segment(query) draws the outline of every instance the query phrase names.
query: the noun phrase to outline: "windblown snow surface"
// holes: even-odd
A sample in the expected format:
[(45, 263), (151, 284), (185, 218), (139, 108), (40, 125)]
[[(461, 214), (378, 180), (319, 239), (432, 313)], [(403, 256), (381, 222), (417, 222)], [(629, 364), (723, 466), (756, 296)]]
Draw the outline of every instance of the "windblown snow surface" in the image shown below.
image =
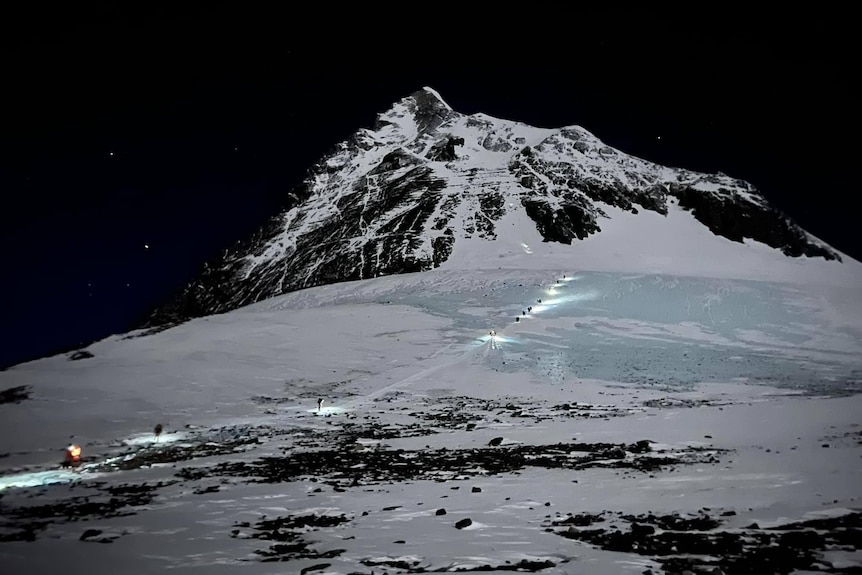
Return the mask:
[[(843, 263), (787, 256), (762, 244), (733, 242), (712, 234), (684, 210), (634, 215), (610, 208), (602, 233), (569, 246), (542, 242), (532, 224), (509, 214), (500, 224), (525, 230), (517, 242), (462, 242), (440, 269), (306, 289), (158, 332), (137, 332), (111, 337), (87, 348), (93, 357), (56, 356), (16, 366), (0, 374), (0, 490), (0, 562), (3, 574), (108, 573), (275, 573), (358, 574), (443, 572), (638, 573), (841, 573), (862, 569), (862, 426), (862, 265), (845, 255)], [(71, 441), (84, 447), (84, 463), (76, 470), (61, 470), (62, 449)], [(158, 422), (166, 427), (158, 440), (151, 431)]]

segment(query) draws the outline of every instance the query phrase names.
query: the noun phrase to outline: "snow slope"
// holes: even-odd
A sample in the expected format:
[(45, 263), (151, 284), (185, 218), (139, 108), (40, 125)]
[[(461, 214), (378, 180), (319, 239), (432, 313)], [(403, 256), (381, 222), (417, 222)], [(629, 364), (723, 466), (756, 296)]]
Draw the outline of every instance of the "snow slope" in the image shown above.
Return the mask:
[[(648, 273), (584, 272), (569, 268), (460, 270), (446, 269), (343, 283), (300, 291), (154, 333), (111, 337), (88, 348), (94, 357), (75, 361), (58, 355), (0, 372), (0, 390), (26, 385), (31, 397), (0, 407), (0, 558), (5, 572), (176, 573), (361, 573), (523, 569), (547, 573), (674, 573), (720, 560), (726, 574), (759, 560), (771, 544), (794, 569), (860, 564), (858, 543), (839, 542), (842, 525), (858, 522), (862, 481), (859, 430), (862, 323), (859, 316), (859, 287)], [(86, 461), (78, 472), (56, 471), (62, 449), (71, 439), (83, 445)], [(603, 540), (595, 530), (613, 525), (623, 533), (646, 529), (635, 547)], [(812, 525), (823, 535), (805, 558), (786, 551)], [(678, 548), (676, 563), (657, 550), (669, 537)], [(717, 547), (713, 555), (692, 548), (692, 536)], [(156, 443), (151, 430), (160, 421), (167, 431)]]

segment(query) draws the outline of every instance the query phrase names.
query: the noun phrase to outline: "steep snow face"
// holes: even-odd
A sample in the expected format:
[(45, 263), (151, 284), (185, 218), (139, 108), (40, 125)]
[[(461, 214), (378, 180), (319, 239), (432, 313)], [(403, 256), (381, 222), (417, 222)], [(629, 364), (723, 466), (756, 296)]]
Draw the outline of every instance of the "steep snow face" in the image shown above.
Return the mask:
[[(210, 264), (180, 295), (152, 315), (151, 325), (222, 312), (296, 289), (400, 273), (424, 271), (443, 266), (473, 269), (567, 267), (589, 253), (585, 240), (599, 237), (615, 246), (610, 251), (625, 258), (606, 257), (601, 249), (582, 261), (592, 270), (617, 269), (623, 264), (647, 271), (668, 271), (655, 265), (661, 261), (693, 260), (694, 268), (682, 273), (716, 275), (710, 264), (691, 255), (721, 244), (723, 257), (756, 262), (721, 270), (733, 277), (752, 278), (784, 265), (788, 255), (832, 263), (829, 273), (840, 267), (841, 255), (772, 208), (750, 184), (721, 174), (711, 175), (656, 165), (609, 147), (583, 128), (542, 129), (481, 114), (465, 115), (452, 110), (433, 89), (425, 88), (398, 102), (378, 117), (373, 128), (360, 130), (312, 167), (303, 185), (289, 195), (288, 207), (253, 236)], [(642, 238), (615, 231), (634, 223), (650, 229)], [(669, 235), (676, 237), (670, 246), (652, 239)], [(858, 262), (849, 262), (856, 274), (859, 270)], [(750, 269), (755, 276), (734, 270)], [(823, 278), (821, 265), (815, 275)], [(769, 246), (765, 252), (753, 246)]]

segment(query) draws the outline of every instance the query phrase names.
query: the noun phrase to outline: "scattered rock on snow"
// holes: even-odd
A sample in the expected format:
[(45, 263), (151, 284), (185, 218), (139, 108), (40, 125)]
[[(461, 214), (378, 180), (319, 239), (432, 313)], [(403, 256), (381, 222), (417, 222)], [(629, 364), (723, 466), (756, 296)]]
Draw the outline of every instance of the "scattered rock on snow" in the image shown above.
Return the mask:
[(30, 398), (31, 394), (31, 387), (27, 385), (22, 385), (13, 387), (0, 391), (0, 404), (9, 403), (19, 403), (24, 400)]
[(101, 535), (102, 531), (98, 529), (88, 529), (80, 536), (79, 540), (83, 541), (97, 536)]
[(471, 525), (472, 525), (472, 520), (469, 518), (465, 518), (456, 522), (455, 527), (458, 529), (462, 529)]

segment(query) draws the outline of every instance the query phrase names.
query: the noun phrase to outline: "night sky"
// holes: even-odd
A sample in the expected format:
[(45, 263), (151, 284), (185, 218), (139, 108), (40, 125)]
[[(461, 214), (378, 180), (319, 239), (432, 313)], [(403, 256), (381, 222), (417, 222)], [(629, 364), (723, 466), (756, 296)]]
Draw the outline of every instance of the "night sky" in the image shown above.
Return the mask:
[(0, 367), (70, 349), (136, 326), (148, 312), (193, 278), (204, 262), (257, 228), (322, 155), (402, 97), (426, 85), (436, 89), (457, 112), (481, 112), (546, 128), (580, 124), (617, 149), (662, 164), (730, 175), (749, 181), (804, 228), (851, 257), (862, 259), (852, 206), (860, 187), (856, 178), (859, 120), (850, 16), (783, 13), (768, 17), (749, 14), (657, 12), (643, 9), (539, 9), (529, 3), (485, 13), (437, 3), (404, 4), (395, 17), (378, 8), (335, 9), (329, 4), (292, 11), (248, 8), (253, 3), (211, 2), (182, 8), (100, 6), (20, 9), (0, 16), (2, 112), (0, 123), (0, 300), (4, 306), (0, 345)]

